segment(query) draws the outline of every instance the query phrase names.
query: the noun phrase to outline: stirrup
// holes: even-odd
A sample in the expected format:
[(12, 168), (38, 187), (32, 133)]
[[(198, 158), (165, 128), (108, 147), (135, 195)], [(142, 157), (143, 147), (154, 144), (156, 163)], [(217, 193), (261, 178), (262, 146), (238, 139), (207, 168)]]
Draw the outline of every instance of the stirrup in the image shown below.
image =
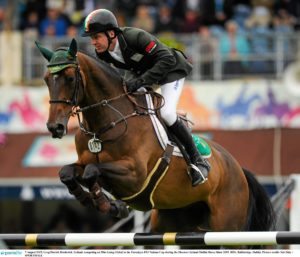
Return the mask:
[[(188, 173), (192, 181), (192, 185), (193, 187), (197, 185), (205, 183), (208, 179), (203, 174), (201, 170), (195, 165), (191, 163), (188, 167)], [(194, 174), (195, 176), (195, 171), (198, 176), (198, 178), (196, 178), (192, 175)]]

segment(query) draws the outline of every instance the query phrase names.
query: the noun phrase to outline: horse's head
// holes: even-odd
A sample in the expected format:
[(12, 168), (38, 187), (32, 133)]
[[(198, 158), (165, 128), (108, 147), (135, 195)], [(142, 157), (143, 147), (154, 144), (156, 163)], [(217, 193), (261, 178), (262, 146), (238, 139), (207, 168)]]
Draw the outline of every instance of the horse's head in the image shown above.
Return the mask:
[(49, 64), (47, 66), (48, 70), (44, 78), (49, 90), (50, 100), (50, 107), (47, 125), (48, 130), (52, 133), (52, 137), (57, 138), (62, 138), (67, 131), (67, 125), (73, 109), (77, 105), (80, 100), (80, 92), (82, 89), (82, 82), (77, 59), (77, 44), (74, 38), (68, 48), (59, 48), (53, 52), (50, 50), (43, 47), (38, 43), (36, 42), (38, 48), (44, 57), (48, 60)]

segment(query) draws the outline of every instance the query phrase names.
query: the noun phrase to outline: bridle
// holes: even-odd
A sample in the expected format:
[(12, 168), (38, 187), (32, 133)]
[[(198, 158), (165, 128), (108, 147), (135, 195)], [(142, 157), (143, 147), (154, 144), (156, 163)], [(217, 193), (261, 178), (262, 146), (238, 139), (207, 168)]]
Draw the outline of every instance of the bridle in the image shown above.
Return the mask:
[[(80, 68), (78, 64), (76, 63), (76, 64), (72, 65), (74, 64), (70, 65), (71, 66), (75, 66), (75, 86), (71, 99), (50, 99), (49, 102), (51, 104), (56, 104), (61, 103), (73, 106), (77, 106), (78, 102), (78, 96), (80, 83), (83, 81), (81, 76), (80, 73)], [(56, 79), (54, 77), (54, 83), (56, 83)], [(56, 76), (55, 74), (54, 76)]]
[[(87, 83), (82, 77), (83, 75), (77, 62), (70, 63), (66, 62), (61, 65), (68, 65), (68, 67), (75, 67), (75, 87), (71, 99), (50, 99), (49, 102), (51, 104), (64, 104), (72, 106), (72, 111), (67, 115), (73, 116), (77, 116), (78, 121), (80, 130), (85, 134), (99, 139), (101, 143), (108, 142), (114, 142), (121, 138), (128, 130), (128, 124), (127, 120), (132, 117), (144, 115), (151, 115), (156, 114), (156, 112), (164, 105), (151, 109), (147, 107), (139, 105), (136, 101), (133, 95), (142, 94), (150, 94), (163, 99), (161, 95), (157, 93), (152, 91), (132, 93), (127, 92), (125, 83), (123, 82), (124, 93), (112, 98), (102, 100), (96, 103), (80, 108), (78, 101), (79, 96), (78, 96), (81, 84), (84, 92), (84, 82)], [(86, 128), (80, 118), (80, 114), (90, 110), (97, 107), (106, 107), (113, 111), (120, 117), (99, 129), (95, 132), (90, 130)], [(122, 97), (127, 97), (132, 104), (134, 105), (135, 109), (131, 114), (124, 115), (111, 104)], [(125, 122), (125, 127), (123, 131), (116, 137), (111, 139), (102, 140), (100, 139), (101, 135), (114, 127), (121, 122)], [(54, 83), (56, 83), (56, 79), (54, 77)]]

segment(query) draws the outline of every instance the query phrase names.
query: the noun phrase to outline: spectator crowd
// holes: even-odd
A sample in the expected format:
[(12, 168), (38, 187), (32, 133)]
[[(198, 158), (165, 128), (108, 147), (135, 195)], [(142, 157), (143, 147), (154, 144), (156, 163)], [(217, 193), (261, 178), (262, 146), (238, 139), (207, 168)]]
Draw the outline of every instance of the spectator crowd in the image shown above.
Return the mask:
[(41, 36), (56, 36), (75, 35), (79, 33), (84, 19), (88, 13), (95, 9), (102, 8), (106, 8), (114, 12), (118, 18), (120, 26), (132, 26), (139, 27), (151, 33), (173, 32), (174, 33), (190, 33), (199, 32), (203, 26), (224, 29), (228, 21), (235, 22), (240, 30), (252, 30), (259, 35), (259, 33), (269, 33), (271, 30), (284, 32), (292, 30), (298, 30), (300, 26), (300, 1), (296, 0), (0, 0), (0, 29), (12, 29), (25, 31), (30, 30), (34, 30)]
[[(198, 33), (199, 37), (202, 66), (203, 71), (210, 69), (205, 60), (211, 60), (215, 50), (212, 39), (219, 39), (217, 47), (222, 59), (229, 62), (224, 73), (234, 71), (240, 74), (249, 69), (248, 55), (265, 56), (269, 53), (274, 54), (275, 43), (269, 39), (275, 35), (279, 36), (292, 35), (300, 29), (300, 0), (294, 0), (0, 0), (0, 30), (20, 30), (26, 35), (38, 37), (54, 36), (59, 37), (67, 36), (74, 37), (80, 35), (83, 25), (84, 18), (93, 10), (100, 8), (106, 8), (115, 13), (120, 26), (129, 26), (138, 27), (157, 35), (161, 35), (178, 33), (183, 34)], [(251, 72), (267, 72), (272, 64), (258, 61), (251, 63)], [(292, 53), (289, 39), (284, 39), (284, 55), (288, 56), (288, 52)]]

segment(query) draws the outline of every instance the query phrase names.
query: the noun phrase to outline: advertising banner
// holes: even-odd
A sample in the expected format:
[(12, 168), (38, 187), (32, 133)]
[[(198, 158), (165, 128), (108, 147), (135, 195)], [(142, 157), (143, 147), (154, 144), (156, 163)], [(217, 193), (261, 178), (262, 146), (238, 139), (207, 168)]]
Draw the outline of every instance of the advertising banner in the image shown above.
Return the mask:
[[(178, 106), (178, 110), (183, 110), (194, 123), (194, 129), (244, 129), (269, 128), (279, 127), (296, 128), (300, 127), (300, 97), (292, 95), (279, 81), (266, 80), (264, 79), (259, 80), (254, 80), (204, 81), (192, 82), (186, 81)], [(46, 125), (49, 107), (49, 98), (47, 89), (45, 86), (36, 88), (18, 87), (0, 88), (1, 99), (0, 104), (0, 133), (17, 133), (40, 132), (47, 132)], [(72, 128), (78, 125), (76, 118), (71, 118), (69, 125)]]

